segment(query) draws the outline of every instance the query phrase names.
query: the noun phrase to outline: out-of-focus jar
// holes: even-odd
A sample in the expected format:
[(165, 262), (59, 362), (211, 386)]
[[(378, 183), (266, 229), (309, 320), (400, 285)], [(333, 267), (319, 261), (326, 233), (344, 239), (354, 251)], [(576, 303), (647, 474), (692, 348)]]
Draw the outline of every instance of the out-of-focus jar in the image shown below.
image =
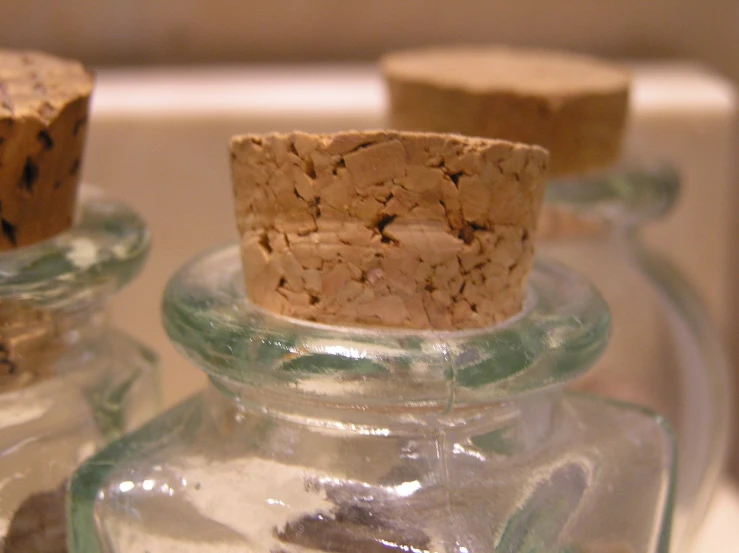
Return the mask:
[(639, 227), (666, 212), (677, 195), (677, 178), (670, 171), (624, 166), (611, 168), (621, 156), (621, 147), (629, 110), (630, 78), (627, 70), (612, 63), (572, 52), (480, 45), (428, 48), (387, 54), (380, 64), (388, 86), (388, 123), (394, 128), (448, 132), (538, 144), (551, 151), (550, 179), (537, 234), (538, 254), (554, 256), (587, 275), (604, 296), (613, 311), (613, 340), (601, 362), (576, 386), (613, 398), (624, 399), (652, 408), (669, 419), (677, 434), (681, 462), (676, 491), (677, 514), (673, 544), (675, 551), (687, 551), (701, 523), (724, 460), (729, 431), (729, 373), (723, 353), (703, 306), (681, 274), (661, 255), (648, 249), (639, 239)]
[(135, 276), (145, 260), (150, 237), (142, 220), (126, 206), (107, 199), (94, 189), (82, 187), (77, 221), (70, 229), (46, 241), (0, 254), (0, 531), (4, 553), (66, 552), (64, 509), (65, 483), (78, 464), (107, 442), (141, 425), (157, 411), (159, 394), (155, 354), (110, 325), (106, 315), (106, 300)]
[(258, 309), (246, 299), (238, 247), (234, 244), (194, 259), (169, 282), (163, 305), (165, 327), (178, 349), (210, 376), (209, 388), (94, 456), (77, 471), (71, 483), (70, 544), (73, 553), (299, 552), (312, 551), (343, 553), (399, 551), (475, 553), (492, 551), (577, 553), (606, 551), (667, 552), (672, 493), (673, 442), (661, 419), (632, 407), (562, 390), (565, 383), (595, 362), (607, 342), (609, 319), (606, 304), (587, 282), (556, 263), (538, 263), (532, 271), (523, 312), (498, 326), (466, 331), (421, 331), (324, 325), (292, 319)]
[(588, 373), (573, 384), (578, 389), (642, 405), (664, 415), (676, 432), (680, 459), (677, 480), (673, 551), (688, 551), (703, 519), (725, 459), (730, 433), (730, 373), (724, 352), (703, 305), (687, 281), (665, 257), (647, 247), (640, 238), (640, 228), (669, 211), (678, 194), (678, 177), (668, 168), (626, 165), (599, 174), (553, 179), (549, 184), (537, 239), (538, 254), (555, 257), (588, 277), (609, 304), (612, 315), (612, 338), (603, 356)]

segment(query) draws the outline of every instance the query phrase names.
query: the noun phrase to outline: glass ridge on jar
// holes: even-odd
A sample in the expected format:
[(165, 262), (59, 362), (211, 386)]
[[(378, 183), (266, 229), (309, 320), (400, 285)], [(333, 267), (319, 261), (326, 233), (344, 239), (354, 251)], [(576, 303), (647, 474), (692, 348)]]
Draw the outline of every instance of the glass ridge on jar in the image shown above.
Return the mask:
[(730, 438), (730, 372), (726, 356), (705, 308), (689, 283), (666, 257), (647, 246), (641, 236), (642, 227), (668, 214), (678, 196), (679, 182), (677, 174), (668, 167), (626, 162), (600, 173), (549, 180), (537, 238), (537, 253), (563, 262), (588, 278), (604, 297), (611, 310), (612, 332), (610, 343), (603, 356), (590, 371), (572, 383), (576, 389), (644, 406), (666, 417), (676, 434), (680, 459), (676, 487), (672, 552), (690, 551), (694, 539), (701, 526), (724, 463)]
[(3, 553), (66, 552), (65, 491), (70, 474), (83, 460), (106, 443), (141, 425), (156, 412), (160, 404), (155, 354), (111, 326), (106, 313), (106, 298), (134, 278), (145, 260), (150, 237), (141, 219), (125, 206), (107, 199), (91, 187), (82, 187), (77, 220), (70, 229), (46, 241), (0, 254), (0, 451), (0, 534)]
[(308, 550), (341, 553), (396, 551), (476, 553), (493, 551), (587, 553), (621, 548), (636, 553), (665, 553), (668, 547), (674, 451), (672, 437), (660, 418), (633, 407), (563, 391), (564, 384), (593, 364), (607, 343), (609, 325), (608, 307), (588, 283), (556, 263), (539, 262), (531, 274), (523, 312), (502, 324), (484, 329), (443, 332), (333, 326), (296, 320), (266, 312), (246, 300), (237, 245), (210, 251), (187, 264), (168, 284), (163, 303), (164, 325), (177, 348), (210, 377), (207, 389), (92, 457), (73, 476), (69, 509), (71, 553), (299, 552)]

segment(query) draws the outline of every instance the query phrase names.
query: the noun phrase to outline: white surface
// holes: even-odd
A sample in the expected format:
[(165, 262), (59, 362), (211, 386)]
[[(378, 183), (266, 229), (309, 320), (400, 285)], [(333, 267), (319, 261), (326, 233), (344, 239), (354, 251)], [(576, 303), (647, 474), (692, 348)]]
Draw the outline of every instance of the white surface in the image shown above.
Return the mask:
[[(207, 68), (164, 68), (103, 70), (97, 74), (94, 114), (103, 117), (124, 113), (135, 116), (184, 114), (188, 116), (201, 115), (239, 114), (243, 116), (269, 113), (281, 118), (298, 113), (306, 115), (361, 113), (378, 117), (385, 108), (383, 81), (371, 65), (330, 65), (326, 66), (268, 66), (256, 68), (211, 67)], [(729, 81), (697, 65), (686, 63), (632, 63), (635, 73), (631, 96), (632, 108), (635, 112), (713, 109), (720, 112), (735, 109), (735, 91)]]
[(329, 114), (361, 113), (374, 117), (384, 109), (383, 88), (379, 76), (366, 67), (349, 65), (341, 66), (279, 68), (271, 67), (240, 69), (229, 68), (108, 70), (98, 73), (93, 109), (96, 117), (108, 117), (124, 113), (135, 117), (155, 115), (159, 117), (168, 115), (203, 116), (237, 115), (241, 117), (270, 115), (280, 118), (292, 117), (297, 114), (316, 117)]
[(689, 63), (662, 64), (658, 63), (643, 63), (635, 66), (637, 72), (632, 87), (632, 103), (638, 111), (668, 112), (692, 110), (713, 111), (720, 113), (736, 111), (736, 91), (729, 81), (698, 65)]
[(693, 553), (736, 553), (739, 549), (739, 492), (736, 486), (725, 482), (718, 490), (701, 533), (696, 541)]

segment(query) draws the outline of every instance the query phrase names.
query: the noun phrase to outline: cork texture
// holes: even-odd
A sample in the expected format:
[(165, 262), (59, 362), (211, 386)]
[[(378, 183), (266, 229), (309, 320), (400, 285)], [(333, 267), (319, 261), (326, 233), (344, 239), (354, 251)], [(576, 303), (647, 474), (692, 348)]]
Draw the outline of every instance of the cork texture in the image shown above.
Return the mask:
[(70, 226), (73, 219), (88, 117), (89, 101), (93, 86), (93, 78), (79, 63), (36, 52), (0, 50), (0, 251), (32, 244), (57, 234)]
[(629, 75), (623, 69), (593, 58), (570, 53), (488, 46), (436, 48), (392, 53), (382, 59), (380, 65), (387, 84), (389, 96), (389, 124), (392, 128), (419, 131), (451, 132), (541, 145), (551, 152), (550, 174), (555, 175), (574, 174), (609, 166), (619, 158), (627, 116), (629, 85)]
[(53, 376), (55, 364), (53, 360), (65, 347), (64, 339), (66, 321), (55, 318), (53, 313), (25, 305), (21, 302), (3, 301), (0, 307), (0, 394), (24, 388)]
[(455, 329), (481, 327), (500, 322), (521, 310), (525, 281), (532, 263), (534, 235), (544, 190), (549, 155), (541, 148), (496, 140), (476, 139), (453, 135), (375, 131), (316, 135), (301, 133), (233, 137), (231, 144), (231, 168), (247, 295), (252, 302), (271, 311), (306, 320), (332, 324), (365, 325), (422, 329)]

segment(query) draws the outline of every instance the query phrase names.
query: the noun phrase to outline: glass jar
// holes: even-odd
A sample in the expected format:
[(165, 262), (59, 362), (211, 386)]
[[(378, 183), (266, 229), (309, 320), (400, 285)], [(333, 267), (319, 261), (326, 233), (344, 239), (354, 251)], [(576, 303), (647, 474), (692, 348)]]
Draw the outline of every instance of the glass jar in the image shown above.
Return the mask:
[(4, 553), (66, 552), (64, 509), (65, 483), (78, 464), (107, 442), (136, 427), (155, 414), (159, 395), (154, 353), (110, 326), (105, 313), (105, 300), (137, 274), (145, 259), (149, 242), (148, 231), (136, 214), (121, 204), (106, 199), (93, 189), (82, 187), (78, 219), (71, 229), (47, 241), (0, 254), (0, 534)]
[(555, 257), (589, 278), (608, 303), (612, 313), (612, 337), (608, 348), (592, 370), (574, 383), (574, 388), (645, 406), (665, 416), (676, 433), (680, 458), (676, 490), (676, 508), (673, 535), (673, 551), (688, 551), (704, 517), (724, 461), (730, 436), (730, 374), (725, 355), (705, 309), (689, 284), (666, 258), (645, 245), (640, 233), (642, 226), (666, 214), (678, 196), (678, 177), (668, 168), (627, 165), (601, 174), (555, 180), (549, 183), (537, 244), (539, 254)]
[(169, 283), (163, 302), (164, 325), (177, 348), (209, 375), (209, 388), (91, 458), (76, 472), (71, 484), (70, 545), (72, 553), (377, 552), (528, 552), (589, 553), (611, 551), (666, 552), (671, 508), (673, 442), (661, 419), (639, 409), (562, 390), (565, 383), (591, 365), (606, 345), (609, 325), (608, 307), (586, 281), (557, 264), (538, 262), (531, 275), (523, 312), (502, 324), (478, 330), (440, 332), (331, 326), (301, 321), (263, 311), (246, 300), (238, 246), (208, 252), (185, 266)]

